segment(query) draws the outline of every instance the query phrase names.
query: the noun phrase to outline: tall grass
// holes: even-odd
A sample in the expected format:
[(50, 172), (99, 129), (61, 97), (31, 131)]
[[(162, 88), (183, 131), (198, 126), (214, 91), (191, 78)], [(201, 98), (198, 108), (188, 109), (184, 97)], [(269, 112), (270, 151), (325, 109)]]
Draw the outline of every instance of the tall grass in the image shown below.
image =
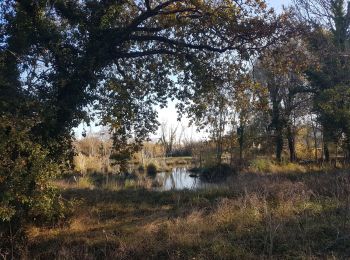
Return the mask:
[(272, 160), (263, 158), (258, 158), (251, 161), (249, 166), (247, 170), (248, 171), (255, 173), (270, 173), (274, 174), (278, 173), (282, 174), (283, 173), (305, 173), (311, 168), (306, 166), (305, 166), (295, 163), (283, 162), (285, 163), (278, 163)]
[(258, 174), (238, 174), (227, 187), (195, 191), (154, 192), (143, 189), (123, 189), (116, 191), (101, 189), (88, 189), (74, 188), (65, 190), (64, 195), (66, 199), (74, 198), (83, 200), (83, 204), (76, 208), (73, 216), (66, 225), (50, 228), (33, 227), (27, 230), (30, 240), (27, 258), (61, 258), (92, 259), (96, 258), (127, 259), (239, 259), (253, 258), (290, 259), (343, 258), (349, 257), (350, 231), (350, 175), (344, 171), (328, 173), (310, 173), (262, 175)]

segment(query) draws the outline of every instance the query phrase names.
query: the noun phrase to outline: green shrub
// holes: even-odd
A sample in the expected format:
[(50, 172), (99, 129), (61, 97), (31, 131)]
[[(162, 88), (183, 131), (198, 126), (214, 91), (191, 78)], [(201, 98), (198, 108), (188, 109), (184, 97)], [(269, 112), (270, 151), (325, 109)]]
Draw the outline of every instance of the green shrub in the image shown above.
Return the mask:
[(272, 163), (270, 160), (261, 158), (257, 158), (259, 159), (252, 160), (250, 164), (250, 169), (254, 171), (261, 172), (268, 172), (270, 170)]
[[(0, 129), (0, 188), (1, 192), (0, 199), (0, 221), (8, 222), (15, 217), (24, 218), (32, 213), (32, 208), (40, 208), (44, 212), (39, 212), (34, 209), (35, 214), (39, 214), (45, 217), (45, 213), (51, 211), (55, 206), (54, 201), (57, 195), (55, 191), (50, 184), (49, 180), (58, 173), (58, 165), (52, 162), (48, 155), (48, 151), (38, 144), (31, 141), (26, 133), (10, 127), (8, 130)], [(48, 202), (43, 206), (43, 201)]]
[[(67, 203), (63, 201), (57, 190), (53, 186), (50, 180), (59, 173), (59, 165), (53, 161), (48, 150), (41, 145), (33, 141), (28, 128), (21, 128), (19, 123), (15, 126), (4, 120), (0, 124), (0, 248), (10, 248), (13, 253), (14, 241), (25, 241), (25, 236), (22, 232), (24, 226), (30, 223), (51, 224), (64, 217)], [(12, 234), (18, 234), (19, 237), (14, 238)]]

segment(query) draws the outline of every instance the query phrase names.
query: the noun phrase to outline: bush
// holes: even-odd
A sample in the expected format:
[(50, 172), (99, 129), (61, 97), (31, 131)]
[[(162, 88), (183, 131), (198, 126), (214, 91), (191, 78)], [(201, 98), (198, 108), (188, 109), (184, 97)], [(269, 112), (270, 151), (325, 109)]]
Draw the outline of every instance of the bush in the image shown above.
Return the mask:
[(250, 170), (257, 172), (268, 172), (270, 170), (272, 163), (270, 160), (266, 159), (259, 158), (259, 159), (252, 160), (250, 164)]
[(145, 169), (143, 165), (141, 165), (143, 164), (139, 165), (138, 170), (140, 172), (144, 172)]
[(226, 164), (222, 164), (214, 166), (213, 166), (203, 169), (201, 176), (201, 178), (207, 181), (214, 182), (218, 181), (222, 181), (226, 179), (230, 176), (236, 173), (235, 169), (233, 169), (230, 165)]
[[(17, 216), (22, 218), (31, 214), (39, 214), (44, 213), (55, 207), (53, 199), (57, 196), (49, 181), (54, 176), (58, 173), (59, 168), (48, 156), (48, 151), (38, 144), (31, 142), (25, 132), (19, 132), (12, 128), (7, 131), (2, 131), (5, 129), (0, 129), (0, 153), (1, 157), (0, 166), (0, 188), (1, 192), (0, 201), (0, 221), (10, 221), (13, 217)], [(45, 212), (32, 211), (33, 208), (41, 208)], [(43, 205), (42, 201), (46, 201), (47, 205)]]
[[(55, 163), (49, 155), (49, 151), (39, 144), (32, 141), (27, 128), (21, 129), (18, 122), (15, 127), (2, 120), (0, 124), (0, 227), (0, 248), (8, 248), (9, 242), (18, 241), (19, 238), (13, 238), (11, 234), (19, 234), (24, 241), (25, 236), (22, 236), (22, 229), (27, 223), (36, 222), (42, 224), (56, 222), (63, 217), (66, 206), (56, 190), (52, 185), (50, 181), (59, 171), (59, 165)], [(13, 250), (14, 244), (9, 246)]]
[(147, 173), (150, 175), (155, 175), (157, 172), (157, 166), (153, 163), (149, 163), (147, 166)]

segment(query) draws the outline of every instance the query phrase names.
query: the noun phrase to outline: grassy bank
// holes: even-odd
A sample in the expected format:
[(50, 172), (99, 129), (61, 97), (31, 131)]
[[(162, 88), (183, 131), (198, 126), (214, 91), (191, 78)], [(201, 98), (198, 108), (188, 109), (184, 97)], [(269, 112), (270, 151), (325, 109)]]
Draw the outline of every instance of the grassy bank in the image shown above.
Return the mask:
[(118, 191), (68, 187), (63, 192), (64, 198), (77, 200), (73, 215), (66, 222), (54, 227), (29, 227), (27, 232), (30, 240), (27, 253), (27, 257), (40, 259), (63, 258), (89, 259), (98, 258), (137, 259), (154, 258), (189, 259), (276, 258), (350, 258), (350, 176), (346, 171), (336, 172), (258, 175), (254, 174), (239, 174), (231, 180), (229, 187), (202, 191), (186, 191), (156, 192), (143, 189), (127, 189)]

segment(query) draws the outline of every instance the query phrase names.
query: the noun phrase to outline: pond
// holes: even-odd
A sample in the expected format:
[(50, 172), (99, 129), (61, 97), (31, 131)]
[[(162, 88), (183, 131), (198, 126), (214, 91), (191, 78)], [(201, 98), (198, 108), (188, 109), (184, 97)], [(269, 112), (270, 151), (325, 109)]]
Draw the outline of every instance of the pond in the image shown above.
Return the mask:
[(192, 173), (185, 168), (175, 168), (170, 172), (161, 172), (156, 175), (155, 179), (159, 185), (159, 187), (156, 187), (155, 190), (163, 191), (174, 190), (181, 190), (188, 189), (193, 190), (211, 187), (213, 186), (217, 186), (220, 184), (215, 184), (203, 181), (203, 180)]
[(220, 182), (212, 183), (200, 178), (195, 174), (191, 172), (185, 167), (174, 168), (171, 172), (160, 172), (153, 176), (140, 172), (136, 172), (132, 174), (124, 175), (120, 175), (110, 174), (106, 175), (102, 174), (92, 174), (87, 177), (76, 178), (74, 183), (79, 186), (83, 182), (84, 184), (84, 179), (88, 178), (88, 182), (92, 184), (93, 187), (97, 188), (117, 190), (119, 189), (142, 188), (158, 191), (181, 190), (187, 189), (190, 190), (194, 190), (206, 188), (223, 186), (225, 182)]

